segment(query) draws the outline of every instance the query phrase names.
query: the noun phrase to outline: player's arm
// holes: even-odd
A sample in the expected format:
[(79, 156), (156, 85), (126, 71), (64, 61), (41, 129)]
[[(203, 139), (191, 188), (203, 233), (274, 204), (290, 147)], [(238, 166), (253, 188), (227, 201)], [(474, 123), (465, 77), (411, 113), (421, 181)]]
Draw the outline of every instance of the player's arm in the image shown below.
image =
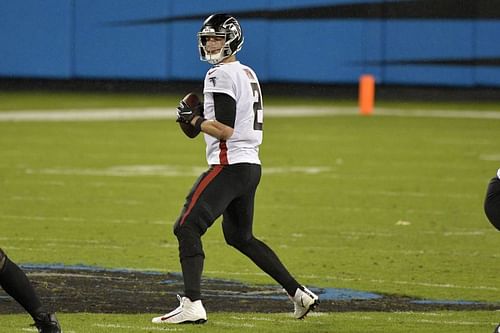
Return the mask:
[(205, 119), (199, 116), (195, 116), (191, 121), (192, 125), (200, 128), (203, 132), (212, 136), (220, 140), (228, 140), (233, 134), (236, 115), (236, 101), (229, 95), (222, 93), (213, 93), (214, 100), (215, 114), (216, 119), (210, 120)]

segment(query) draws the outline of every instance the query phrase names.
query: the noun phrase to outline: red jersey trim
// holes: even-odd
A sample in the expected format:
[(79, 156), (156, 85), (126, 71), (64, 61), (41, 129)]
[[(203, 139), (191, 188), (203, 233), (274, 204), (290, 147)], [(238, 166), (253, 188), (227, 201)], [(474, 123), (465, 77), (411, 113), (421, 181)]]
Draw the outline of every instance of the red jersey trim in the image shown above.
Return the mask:
[(221, 140), (219, 144), (219, 150), (220, 148), (219, 157), (220, 164), (224, 165), (228, 165), (227, 149), (227, 145), (225, 140)]

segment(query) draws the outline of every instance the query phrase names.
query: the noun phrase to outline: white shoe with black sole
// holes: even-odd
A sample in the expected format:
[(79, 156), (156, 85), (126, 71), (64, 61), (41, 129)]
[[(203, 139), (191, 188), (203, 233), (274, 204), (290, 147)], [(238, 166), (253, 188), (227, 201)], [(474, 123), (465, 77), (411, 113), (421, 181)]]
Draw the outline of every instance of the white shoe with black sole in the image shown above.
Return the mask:
[(294, 304), (294, 317), (298, 319), (304, 319), (310, 311), (315, 309), (319, 304), (319, 297), (315, 294), (305, 287), (301, 287), (304, 289), (298, 288), (295, 294), (293, 297), (289, 295), (289, 299), (290, 298)]
[(153, 318), (151, 323), (162, 324), (202, 324), (206, 322), (207, 318), (206, 311), (202, 304), (201, 300), (199, 300), (192, 302), (189, 298), (176, 295), (180, 303), (179, 307), (168, 313), (162, 316)]

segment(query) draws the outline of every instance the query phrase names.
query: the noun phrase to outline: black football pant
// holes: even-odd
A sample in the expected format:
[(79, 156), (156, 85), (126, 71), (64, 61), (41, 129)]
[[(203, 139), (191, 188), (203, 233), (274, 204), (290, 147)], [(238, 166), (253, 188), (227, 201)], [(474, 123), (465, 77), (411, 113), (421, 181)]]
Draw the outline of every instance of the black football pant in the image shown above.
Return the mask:
[(484, 207), (485, 213), (489, 220), (493, 225), (494, 227), (500, 231), (500, 180), (498, 177), (494, 177), (490, 182), (488, 186), (485, 200)]
[(222, 226), (225, 239), (228, 244), (234, 247), (251, 259), (255, 264), (279, 283), (292, 295), (299, 286), (297, 282), (290, 274), (273, 251), (265, 244), (254, 237), (252, 232), (255, 194), (261, 175), (261, 165), (242, 163), (230, 165), (217, 165), (213, 166), (199, 177), (189, 193), (180, 215), (174, 226), (174, 232), (178, 239), (180, 260), (184, 279), (185, 296), (193, 301), (201, 299), (201, 277), (203, 268), (204, 254), (201, 237), (219, 216), (223, 216)]

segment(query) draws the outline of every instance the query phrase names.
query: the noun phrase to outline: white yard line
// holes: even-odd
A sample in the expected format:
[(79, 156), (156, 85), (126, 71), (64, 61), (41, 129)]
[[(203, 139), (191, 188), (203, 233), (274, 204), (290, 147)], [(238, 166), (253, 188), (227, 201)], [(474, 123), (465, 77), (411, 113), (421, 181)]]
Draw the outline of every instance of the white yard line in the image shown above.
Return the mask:
[[(121, 166), (114, 166), (102, 169), (81, 169), (59, 168), (39, 169), (41, 170), (31, 169), (27, 169), (24, 171), (28, 174), (71, 175), (90, 176), (106, 176), (127, 177), (150, 176), (172, 177), (183, 176), (196, 176), (205, 171), (207, 167), (193, 167), (187, 168), (175, 165), (125, 165)], [(311, 175), (330, 172), (331, 168), (327, 166), (309, 166), (281, 167), (268, 167), (263, 170), (263, 174), (298, 174), (296, 173)], [(137, 202), (134, 204), (141, 204), (141, 202)]]
[(464, 110), (460, 111), (446, 110), (421, 110), (417, 109), (411, 110), (391, 109), (382, 108), (374, 110), (374, 115), (390, 116), (409, 117), (421, 117), (444, 118), (457, 118), (480, 119), (500, 119), (500, 112), (494, 111)]
[[(21, 328), (20, 331), (25, 332), (37, 332), (39, 331), (35, 328)], [(64, 333), (76, 333), (76, 331), (70, 330), (66, 330), (65, 328)]]
[[(397, 317), (388, 317), (387, 320), (390, 321), (403, 321), (407, 323), (413, 322), (411, 323), (431, 324), (454, 325), (474, 326), (485, 325), (493, 325), (497, 324), (496, 322), (482, 321), (473, 321), (451, 320), (441, 320), (415, 319), (404, 319), (399, 316)], [(344, 315), (343, 318), (352, 318), (356, 320), (378, 320), (380, 319), (368, 316), (360, 316), (356, 315), (354, 316), (348, 315)], [(423, 315), (423, 313), (403, 312), (396, 313), (404, 316), (411, 315)]]
[[(34, 216), (24, 215), (0, 215), (0, 219), (13, 220), (21, 220), (44, 221), (53, 221), (76, 222), (94, 222), (116, 224), (140, 224), (169, 225), (174, 223), (174, 221), (170, 221), (160, 220), (150, 221), (130, 219), (103, 219), (99, 218), (95, 219), (63, 217)], [(75, 240), (75, 241), (91, 243), (96, 243), (99, 241), (91, 240), (93, 241), (85, 240), (83, 241), (79, 240)], [(22, 238), (25, 240), (33, 240), (33, 238)], [(0, 237), (0, 240), (7, 239), (4, 237)], [(55, 241), (60, 241), (62, 240), (56, 239), (52, 239)], [(21, 237), (16, 239), (21, 240)]]
[(144, 331), (159, 331), (163, 332), (168, 331), (184, 331), (184, 329), (176, 328), (168, 328), (164, 326), (159, 327), (145, 326), (142, 327), (126, 325), (114, 324), (94, 324), (91, 326), (97, 327), (118, 330), (129, 329)]
[(0, 121), (31, 122), (43, 122), (80, 121), (108, 121), (131, 120), (158, 119), (166, 119), (175, 117), (175, 109), (145, 108), (143, 109), (77, 109), (55, 110), (39, 111), (33, 110), (11, 111), (0, 112)]
[[(175, 119), (175, 108), (144, 108), (138, 109), (116, 108), (108, 108), (106, 109), (77, 109), (55, 110), (34, 110), (0, 111), (0, 122), (58, 122), (101, 121), (149, 120), (154, 119)], [(493, 119), (500, 119), (500, 111), (487, 111), (465, 110), (460, 111), (446, 110), (432, 110), (375, 108), (373, 116), (418, 117), (445, 118)], [(360, 114), (356, 107), (267, 107), (265, 111), (265, 115), (271, 117), (300, 117), (333, 116), (356, 116)]]

